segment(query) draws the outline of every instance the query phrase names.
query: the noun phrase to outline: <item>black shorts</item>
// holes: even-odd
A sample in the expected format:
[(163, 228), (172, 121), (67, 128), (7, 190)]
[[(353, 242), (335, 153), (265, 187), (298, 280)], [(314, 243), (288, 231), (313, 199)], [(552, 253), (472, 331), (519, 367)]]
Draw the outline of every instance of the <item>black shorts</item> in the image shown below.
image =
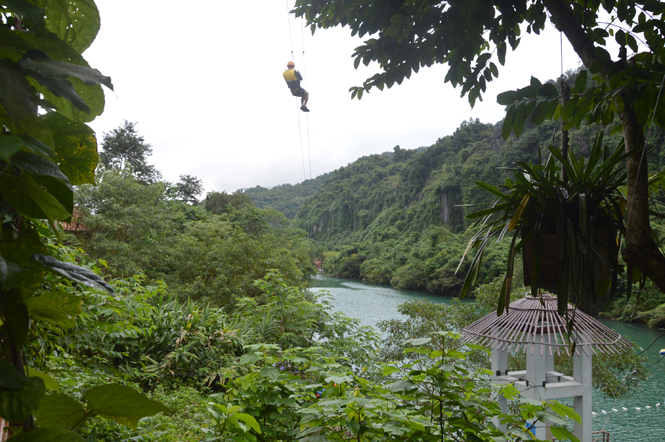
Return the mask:
[(295, 96), (300, 97), (305, 97), (303, 96), (307, 95), (307, 91), (302, 88), (294, 88), (296, 89), (291, 89), (292, 95)]

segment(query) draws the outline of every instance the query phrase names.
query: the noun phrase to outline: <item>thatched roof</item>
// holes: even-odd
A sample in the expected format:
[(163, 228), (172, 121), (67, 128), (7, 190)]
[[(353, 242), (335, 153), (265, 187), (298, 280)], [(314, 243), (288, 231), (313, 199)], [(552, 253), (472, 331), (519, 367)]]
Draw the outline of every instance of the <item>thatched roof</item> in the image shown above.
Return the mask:
[[(520, 350), (523, 345), (525, 354), (529, 348), (532, 355), (536, 344), (544, 344), (543, 347), (549, 347), (550, 354), (564, 350), (570, 355), (572, 342), (576, 342), (575, 352), (579, 354), (580, 349), (587, 355), (591, 353), (619, 354), (630, 351), (632, 347), (631, 342), (595, 319), (568, 304), (568, 318), (559, 315), (557, 309), (557, 297), (544, 293), (541, 297), (528, 296), (510, 304), (509, 313), (498, 316), (495, 312), (486, 316), (463, 329), (461, 341), (487, 346), (494, 350), (513, 352)], [(567, 321), (574, 317), (571, 333), (568, 334)]]

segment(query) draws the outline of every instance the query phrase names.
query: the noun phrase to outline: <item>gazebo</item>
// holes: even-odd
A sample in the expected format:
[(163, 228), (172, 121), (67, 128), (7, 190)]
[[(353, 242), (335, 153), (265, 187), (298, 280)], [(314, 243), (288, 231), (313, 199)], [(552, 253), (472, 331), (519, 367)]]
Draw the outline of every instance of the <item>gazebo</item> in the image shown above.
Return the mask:
[[(630, 351), (632, 347), (631, 342), (593, 318), (568, 304), (568, 319), (574, 318), (572, 330), (568, 335), (566, 319), (558, 314), (557, 298), (549, 293), (536, 297), (528, 296), (510, 304), (509, 312), (499, 316), (495, 313), (490, 314), (463, 329), (461, 341), (491, 347), (492, 384), (511, 383), (520, 390), (523, 397), (540, 400), (547, 400), (574, 397), (574, 410), (581, 416), (581, 425), (575, 423), (574, 434), (582, 442), (592, 442), (592, 356), (597, 353), (618, 354)], [(554, 352), (564, 351), (570, 355), (573, 341), (575, 344), (573, 377), (567, 376), (554, 371)], [(526, 370), (508, 372), (508, 353), (521, 351), (526, 354)], [(548, 422), (536, 425), (535, 434), (538, 439), (552, 440)], [(507, 400), (500, 397), (499, 402), (502, 410), (506, 412)], [(502, 426), (496, 421), (497, 426)]]

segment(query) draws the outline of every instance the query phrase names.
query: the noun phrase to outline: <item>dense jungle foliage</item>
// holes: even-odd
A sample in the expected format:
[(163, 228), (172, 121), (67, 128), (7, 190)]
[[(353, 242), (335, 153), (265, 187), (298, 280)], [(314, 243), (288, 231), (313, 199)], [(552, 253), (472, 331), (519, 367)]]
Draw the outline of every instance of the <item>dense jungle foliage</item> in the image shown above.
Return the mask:
[[(392, 354), (379, 355), (379, 338), (376, 332), (341, 314), (331, 312), (325, 297), (320, 298), (299, 287), (289, 286), (277, 271), (271, 271), (254, 283), (256, 297), (238, 297), (234, 308), (221, 308), (212, 304), (181, 300), (171, 294), (165, 284), (150, 285), (142, 275), (107, 279), (115, 294), (67, 282), (50, 274), (41, 293), (67, 293), (73, 300), (68, 320), (41, 322), (30, 330), (26, 355), (31, 366), (38, 367), (52, 392), (42, 400), (42, 404), (65, 402), (75, 408), (91, 389), (112, 382), (131, 390), (143, 392), (162, 407), (156, 415), (133, 421), (130, 426), (120, 419), (86, 420), (81, 424), (64, 410), (59, 414), (36, 411), (39, 429), (73, 427), (88, 440), (186, 441), (221, 440), (248, 441), (312, 440), (324, 436), (330, 440), (345, 440), (352, 436), (386, 440), (404, 437), (420, 440), (467, 440), (469, 433), (488, 441), (503, 436), (489, 421), (495, 415), (511, 425), (505, 440), (521, 440), (527, 436), (524, 423), (528, 419), (551, 419), (555, 434), (575, 440), (566, 428), (565, 416), (575, 420), (578, 416), (569, 408), (552, 401), (541, 403), (519, 400), (516, 390), (509, 386), (500, 391), (490, 388), (484, 364), (488, 355), (480, 347), (467, 354), (457, 342), (457, 334), (441, 331), (420, 339), (387, 330), (384, 346), (400, 345), (407, 358), (394, 363)], [(55, 254), (65, 262), (76, 262), (97, 273), (106, 272), (104, 261), (91, 261), (81, 249), (53, 245)], [(520, 413), (514, 415), (501, 413), (494, 400), (500, 392), (513, 400)], [(483, 307), (462, 314), (470, 319), (485, 314)], [(415, 322), (426, 318), (415, 314)], [(400, 327), (409, 327), (409, 320)]]
[(238, 209), (230, 205), (228, 211), (219, 215), (200, 207), (169, 199), (164, 183), (144, 184), (137, 182), (132, 174), (125, 171), (110, 170), (98, 173), (98, 186), (81, 186), (76, 193), (77, 213), (76, 219), (77, 227), (75, 243), (79, 244), (96, 259), (102, 259), (109, 264), (107, 272), (115, 276), (129, 276), (140, 273), (144, 274), (152, 281), (162, 280), (181, 298), (204, 299), (223, 305), (233, 303), (236, 296), (241, 293), (251, 297), (256, 292), (252, 283), (265, 275), (268, 269), (278, 269), (289, 284), (304, 287), (314, 270), (309, 257), (310, 244), (302, 230), (292, 228), (292, 222), (273, 209), (259, 209), (250, 204)]
[[(378, 358), (379, 339), (375, 331), (331, 310), (326, 300), (306, 290), (308, 276), (313, 272), (310, 256), (311, 240), (280, 213), (271, 209), (258, 209), (246, 200), (236, 206), (222, 194), (211, 199), (221, 204), (199, 205), (195, 199), (198, 179), (185, 175), (177, 185), (163, 182), (158, 171), (147, 163), (149, 151), (133, 125), (126, 125), (103, 137), (102, 148), (110, 147), (96, 173), (97, 186), (81, 183), (75, 190), (76, 211), (60, 228), (32, 218), (33, 233), (55, 271), (41, 274), (41, 281), (23, 303), (32, 320), (24, 331), (19, 369), (3, 361), (0, 412), (9, 423), (10, 442), (57, 440), (67, 442), (106, 440), (164, 441), (240, 440), (259, 441), (362, 438), (385, 440), (404, 437), (421, 440), (456, 440), (474, 435), (477, 440), (519, 440), (527, 436), (527, 421), (549, 419), (560, 437), (572, 437), (566, 426), (578, 416), (569, 408), (553, 402), (520, 401), (515, 388), (491, 389), (486, 370), (458, 345), (455, 333), (439, 331), (429, 348), (430, 337), (412, 340), (405, 351), (422, 356), (404, 364)], [(21, 310), (9, 317), (7, 300), (3, 298), (2, 340), (12, 345)], [(516, 414), (501, 412), (495, 400), (500, 393), (514, 400)], [(493, 425), (492, 417), (510, 424), (505, 435)], [(130, 161), (116, 161), (118, 155), (134, 158), (142, 170), (138, 174)], [(110, 155), (118, 141), (128, 142), (122, 154)]]
[[(316, 242), (320, 257), (325, 258), (324, 269), (331, 275), (352, 278), (362, 278), (374, 283), (388, 284), (401, 289), (414, 289), (455, 295), (460, 290), (469, 262), (465, 261), (456, 273), (457, 267), (473, 232), (465, 215), (478, 209), (476, 205), (489, 203), (493, 196), (481, 190), (475, 183), (480, 180), (498, 186), (512, 173), (510, 169), (515, 161), (539, 163), (539, 152), (544, 152), (547, 145), (559, 146), (561, 130), (560, 124), (545, 122), (538, 127), (528, 124), (520, 138), (511, 137), (504, 141), (501, 135), (501, 124), (491, 125), (476, 121), (463, 122), (454, 134), (440, 139), (433, 145), (419, 152), (395, 148), (394, 155), (374, 155), (361, 158), (348, 166), (336, 170), (315, 196), (306, 201), (297, 214), (295, 221)], [(478, 280), (487, 283), (504, 271), (506, 246), (491, 246)], [(665, 131), (654, 127), (650, 140), (655, 146), (648, 155), (649, 166), (654, 173), (665, 169)], [(584, 126), (570, 133), (574, 155), (588, 156), (598, 128), (591, 126)], [(613, 149), (620, 144), (621, 138), (608, 125), (603, 143)], [(654, 224), (654, 230), (660, 232), (659, 224)]]
[[(2, 239), (0, 246), (0, 414), (10, 442), (179, 441), (247, 441), (318, 440), (520, 441), (531, 438), (527, 424), (548, 419), (557, 438), (577, 441), (567, 428), (579, 416), (571, 409), (552, 401), (520, 400), (516, 388), (489, 386), (485, 348), (459, 345), (455, 330), (487, 312), (487, 299), (496, 295), (496, 284), (478, 288), (480, 302), (461, 309), (402, 306), (408, 320), (382, 324), (383, 340), (370, 328), (331, 310), (325, 298), (306, 290), (314, 247), (306, 232), (330, 248), (346, 245), (345, 234), (362, 245), (369, 237), (369, 253), (351, 244), (336, 259), (360, 275), (365, 265), (392, 280), (394, 269), (407, 286), (428, 287), (432, 273), (438, 276), (433, 287), (443, 292), (451, 287), (447, 255), (458, 251), (443, 246), (448, 239), (464, 234), (465, 224), (457, 202), (482, 201), (467, 185), (468, 173), (496, 174), (491, 157), (511, 149), (481, 150), (482, 140), (496, 139), (494, 127), (473, 122), (462, 125), (454, 142), (440, 140), (439, 148), (414, 153), (396, 148), (392, 155), (371, 157), (362, 175), (351, 174), (354, 164), (339, 171), (331, 186), (343, 196), (341, 204), (331, 200), (329, 218), (316, 215), (301, 230), (276, 209), (258, 208), (243, 195), (212, 191), (200, 204), (201, 181), (185, 174), (177, 184), (165, 182), (156, 167), (146, 162), (152, 150), (130, 121), (103, 137), (100, 156), (95, 133), (86, 125), (105, 108), (102, 84), (112, 89), (111, 80), (88, 66), (81, 54), (94, 40), (101, 22), (93, 0), (73, 0), (63, 3), (34, 0), (10, 0), (1, 3), (0, 112), (3, 128), (0, 138)], [(635, 385), (617, 382), (625, 369), (642, 377), (639, 357), (603, 362), (614, 369), (597, 385), (611, 396), (626, 395)], [(378, 202), (356, 200), (355, 186), (376, 187)], [(501, 411), (495, 400), (500, 394), (513, 402), (509, 414)], [(496, 420), (508, 425), (505, 434), (496, 427)], [(423, 190), (432, 186), (438, 193), (433, 198)], [(441, 171), (448, 157), (458, 160)]]
[[(444, 331), (434, 337), (434, 343), (414, 354), (431, 356), (422, 360), (408, 358), (408, 365), (393, 362), (392, 354), (379, 355), (378, 348), (395, 345), (413, 338), (386, 331), (393, 344), (381, 344), (375, 331), (331, 310), (325, 298), (316, 297), (306, 290), (312, 269), (312, 241), (277, 210), (256, 208), (243, 193), (209, 192), (202, 204), (191, 200), (197, 179), (186, 176), (177, 184), (162, 182), (158, 170), (147, 163), (149, 151), (133, 125), (126, 125), (104, 136), (102, 148), (117, 146), (121, 138), (143, 171), (150, 170), (154, 179), (147, 179), (127, 162), (105, 160), (96, 173), (97, 186), (79, 185), (75, 194), (77, 211), (71, 223), (65, 224), (67, 246), (52, 246), (62, 261), (78, 263), (105, 277), (115, 294), (65, 283), (54, 276), (47, 285), (51, 292), (69, 291), (85, 301), (66, 323), (46, 324), (34, 330), (30, 345), (32, 363), (51, 375), (53, 385), (67, 386), (72, 397), (82, 399), (82, 390), (111, 380), (146, 393), (174, 412), (144, 418), (128, 429), (109, 421), (66, 422), (37, 412), (38, 422), (54, 425), (69, 425), (91, 440), (215, 440), (219, 437), (235, 440), (282, 440), (293, 436), (305, 440), (324, 433), (330, 440), (375, 431), (375, 437), (385, 439), (408, 434), (415, 438), (439, 440), (446, 433), (455, 441), (462, 417), (475, 423), (473, 431), (481, 440), (500, 435), (488, 419), (501, 414), (494, 401), (496, 396), (482, 375), (486, 359), (476, 351), (466, 354), (454, 335)], [(520, 402), (511, 388), (504, 391), (527, 418), (546, 417), (561, 425), (566, 422), (556, 415), (576, 417), (573, 411), (554, 403), (540, 404)], [(406, 404), (395, 407), (398, 398), (415, 400), (428, 409), (446, 406), (459, 411), (433, 415)], [(511, 424), (510, 438), (524, 436), (521, 417), (502, 415)], [(457, 361), (448, 374), (442, 374), (438, 367)], [(428, 375), (424, 378), (410, 368), (415, 364)], [(419, 346), (430, 342), (421, 336), (411, 344)], [(476, 308), (467, 320), (486, 313)], [(564, 426), (555, 428), (562, 435), (570, 435)], [(486, 411), (481, 415), (473, 414), (480, 405)], [(450, 320), (441, 330), (457, 326)], [(541, 414), (550, 406), (555, 414)], [(425, 386), (427, 394), (417, 393)]]
[(268, 188), (257, 186), (246, 189), (239, 190), (249, 197), (254, 205), (263, 209), (268, 208), (277, 210), (282, 213), (289, 219), (294, 219), (299, 208), (303, 205), (304, 201), (314, 195), (322, 186), (332, 173), (326, 173), (314, 178), (293, 185), (289, 184), (284, 184)]

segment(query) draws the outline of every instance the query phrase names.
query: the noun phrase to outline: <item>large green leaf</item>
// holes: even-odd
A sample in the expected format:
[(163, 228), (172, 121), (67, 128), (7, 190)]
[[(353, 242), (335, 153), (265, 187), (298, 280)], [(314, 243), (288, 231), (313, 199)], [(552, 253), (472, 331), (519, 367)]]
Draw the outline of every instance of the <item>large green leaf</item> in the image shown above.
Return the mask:
[(541, 124), (544, 120), (547, 115), (547, 111), (549, 107), (549, 101), (540, 101), (537, 105), (533, 112), (531, 116), (531, 122), (537, 126)]
[(40, 427), (73, 428), (84, 421), (88, 415), (80, 402), (66, 395), (57, 393), (47, 395), (43, 397), (40, 403), (40, 407), (34, 412)]
[(8, 162), (13, 155), (20, 150), (24, 143), (18, 136), (14, 135), (0, 135), (0, 160)]
[(17, 347), (21, 347), (24, 343), (29, 329), (29, 318), (27, 306), (24, 304), (21, 291), (15, 287), (8, 290), (3, 290), (0, 300), (0, 309), (5, 328), (5, 332), (11, 343)]
[(77, 109), (72, 102), (64, 98), (57, 97), (46, 89), (42, 90), (45, 99), (54, 104), (58, 109), (61, 114), (72, 120), (84, 123), (94, 120), (97, 116), (102, 114), (105, 104), (105, 97), (101, 86), (97, 85), (87, 86), (80, 80), (74, 78), (70, 80), (74, 89), (89, 108), (89, 112)]
[(3, 26), (0, 29), (0, 41), (2, 41), (2, 45), (0, 45), (0, 59), (5, 59), (17, 62), (22, 58), (23, 54), (34, 48), (25, 38), (25, 33), (13, 31)]
[[(63, 206), (68, 214), (72, 215), (74, 205), (73, 190), (70, 184), (54, 178), (45, 176), (34, 176), (35, 181), (51, 195), (57, 199), (59, 203)], [(69, 222), (72, 216), (68, 216), (62, 220)]]
[(67, 116), (78, 121), (91, 121), (91, 115), (85, 116), (91, 112), (89, 105), (95, 107), (95, 116), (103, 110), (103, 91), (93, 89), (89, 87), (103, 84), (112, 89), (113, 86), (109, 77), (104, 76), (97, 70), (85, 65), (80, 65), (52, 59), (43, 51), (35, 49), (25, 54), (19, 64), (23, 71), (39, 83), (31, 82), (36, 89), (43, 89), (45, 99), (56, 106)]
[(22, 170), (34, 175), (39, 175), (56, 178), (64, 183), (69, 184), (69, 181), (67, 177), (54, 162), (42, 156), (24, 151), (16, 153), (12, 159), (12, 165)]
[(54, 273), (76, 282), (92, 287), (99, 287), (104, 289), (113, 294), (113, 288), (109, 285), (100, 277), (90, 270), (68, 263), (60, 261), (50, 256), (43, 254), (34, 254), (32, 258)]
[(37, 112), (37, 106), (35, 103), (35, 98), (31, 92), (29, 83), (23, 74), (16, 69), (15, 64), (7, 60), (0, 60), (0, 102), (11, 119), (17, 122), (29, 115)]
[(53, 301), (37, 296), (33, 297), (25, 298), (24, 302), (28, 309), (28, 312), (31, 317), (35, 317), (57, 324), (61, 324), (70, 320), (70, 317), (56, 305)]
[(23, 69), (32, 73), (36, 72), (45, 77), (52, 78), (66, 79), (70, 77), (75, 77), (80, 79), (87, 85), (102, 84), (113, 90), (113, 87), (110, 77), (104, 76), (96, 69), (88, 67), (51, 59), (41, 51), (35, 50), (26, 54), (19, 64)]
[(503, 92), (497, 95), (497, 103), (503, 105), (509, 105), (514, 103), (522, 98), (521, 94), (516, 91), (513, 90), (509, 91)]
[(53, 151), (52, 146), (54, 145), (53, 136), (53, 132), (44, 119), (43, 115), (32, 114), (22, 119), (18, 124), (10, 124), (8, 127), (12, 133), (20, 136), (27, 135), (37, 140), (45, 145), (50, 150), (45, 150), (43, 145), (42, 147), (36, 151), (35, 148), (39, 148), (33, 144), (25, 147), (27, 147), (26, 151), (35, 153), (53, 160), (52, 155)]
[(261, 359), (260, 355), (259, 355), (252, 353), (246, 353), (241, 356), (239, 361), (240, 365), (252, 364), (256, 362)]
[(50, 113), (45, 117), (45, 121), (53, 129), (57, 160), (62, 171), (74, 185), (88, 184), (95, 184), (95, 176), (94, 172), (98, 163), (97, 141), (93, 130), (85, 124), (73, 121), (56, 113)]
[(111, 419), (118, 423), (133, 429), (137, 428), (139, 420), (144, 417), (152, 416), (159, 413), (171, 411), (161, 403), (149, 399), (145, 396), (130, 388), (116, 384), (109, 384), (91, 388), (85, 392), (85, 398), (88, 404), (88, 412)]
[(69, 430), (56, 428), (37, 428), (37, 429), (14, 436), (9, 439), (8, 442), (86, 442), (81, 436), (74, 432)]
[(515, 112), (514, 116), (513, 125), (512, 129), (516, 137), (520, 136), (523, 130), (524, 126), (526, 120), (529, 115), (526, 114), (526, 110), (527, 106), (524, 102), (518, 105)]
[(8, 270), (7, 277), (3, 289), (7, 289), (13, 287), (19, 288), (24, 293), (32, 293), (41, 286), (45, 270), (39, 266), (35, 266), (31, 258), (33, 254), (46, 253), (47, 249), (41, 242), (39, 234), (35, 230), (29, 229), (25, 229), (16, 239), (11, 229), (3, 229), (0, 235), (0, 253), (6, 261)]
[(18, 423), (23, 421), (29, 417), (39, 407), (40, 401), (45, 392), (44, 381), (38, 378), (25, 378), (23, 382), (22, 388), (15, 390), (0, 389), (0, 417), (12, 423)]
[[(76, 93), (90, 109), (89, 113), (77, 109), (68, 99), (54, 95), (46, 86), (39, 84), (36, 80), (32, 83), (35, 88), (44, 95), (44, 99), (56, 106), (61, 113), (70, 119), (81, 122), (91, 121), (103, 112), (104, 104), (104, 94), (100, 85), (87, 85), (80, 79), (73, 77), (68, 77)], [(83, 57), (48, 30), (44, 29), (42, 31), (27, 33), (22, 37), (27, 45), (46, 54), (52, 60), (56, 60), (88, 68), (88, 64)]]
[(95, 39), (100, 27), (100, 18), (98, 10), (93, 0), (32, 0), (36, 5), (44, 8), (46, 15), (46, 28), (53, 32), (62, 40), (79, 53), (83, 53)]
[(23, 379), (14, 366), (9, 362), (3, 359), (0, 359), (0, 388), (8, 390), (17, 390), (22, 388), (23, 384)]
[[(72, 112), (75, 110), (90, 114), (90, 109), (84, 100), (80, 96), (70, 80), (64, 79), (47, 77), (35, 72), (30, 72), (31, 80), (29, 80), (31, 85), (42, 92), (46, 98), (48, 93), (47, 101), (51, 102), (52, 100), (56, 102), (55, 106), (67, 104), (68, 112)], [(40, 84), (44, 88), (39, 88)], [(88, 121), (86, 118), (82, 121)]]
[(52, 160), (55, 160), (55, 153), (51, 147), (40, 141), (30, 136), (26, 135), (17, 135), (22, 141), (24, 148), (28, 151)]
[(405, 391), (410, 390), (414, 388), (414, 384), (412, 382), (404, 380), (400, 380), (395, 382), (384, 385), (384, 387), (390, 391), (394, 392), (399, 391)]
[(33, 178), (31, 174), (25, 172), (17, 179), (13, 179), (5, 181), (0, 187), (0, 191), (7, 202), (19, 212), (30, 217), (40, 219), (48, 219), (52, 221), (61, 220), (66, 220), (71, 217), (71, 213), (54, 195), (43, 189), (41, 185)]
[(30, 136), (26, 135), (17, 135), (21, 140), (25, 149), (25, 150), (52, 160), (55, 160), (55, 152), (50, 147), (38, 140)]
[(243, 422), (248, 426), (255, 431), (260, 434), (261, 432), (260, 426), (254, 417), (250, 415), (243, 413), (235, 413), (233, 416), (234, 418)]
[(266, 377), (268, 377), (273, 380), (277, 380), (279, 376), (279, 370), (273, 367), (264, 367), (260, 370), (261, 376)]
[(74, 317), (82, 312), (83, 298), (66, 292), (55, 291), (47, 292), (41, 294), (40, 298), (51, 303), (48, 305), (32, 305), (32, 298), (27, 298), (24, 301), (28, 307), (30, 314), (49, 320), (47, 317), (48, 313), (36, 312), (46, 307), (50, 308), (52, 306), (57, 309), (60, 315), (64, 314), (67, 319), (58, 319), (56, 323), (61, 326), (67, 328), (75, 327), (76, 322)]
[(45, 388), (53, 391), (58, 392), (59, 390), (59, 385), (55, 379), (49, 375), (45, 373), (39, 371), (31, 367), (27, 367), (27, 372), (29, 377), (34, 377), (42, 379), (45, 385)]

